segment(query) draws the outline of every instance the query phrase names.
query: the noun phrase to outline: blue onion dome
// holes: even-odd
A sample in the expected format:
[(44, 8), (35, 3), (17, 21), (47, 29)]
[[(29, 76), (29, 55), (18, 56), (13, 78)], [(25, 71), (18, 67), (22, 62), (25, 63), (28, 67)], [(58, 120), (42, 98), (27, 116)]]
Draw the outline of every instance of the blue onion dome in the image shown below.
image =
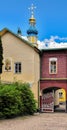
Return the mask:
[(27, 34), (30, 35), (37, 35), (38, 33), (38, 32), (35, 27), (34, 25), (31, 25), (29, 29), (27, 30)]

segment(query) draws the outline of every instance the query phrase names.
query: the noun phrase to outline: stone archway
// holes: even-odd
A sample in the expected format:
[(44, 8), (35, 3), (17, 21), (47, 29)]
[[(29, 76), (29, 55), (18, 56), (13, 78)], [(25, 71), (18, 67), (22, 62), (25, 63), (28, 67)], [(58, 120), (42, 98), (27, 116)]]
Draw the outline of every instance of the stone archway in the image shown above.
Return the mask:
[(54, 94), (54, 111), (66, 111), (66, 93), (65, 89), (59, 88), (61, 89), (57, 89)]
[(56, 87), (50, 87), (42, 90), (42, 95), (40, 99), (40, 104), (42, 113), (43, 112), (48, 112), (61, 111), (66, 111), (66, 93), (65, 89), (60, 88)]

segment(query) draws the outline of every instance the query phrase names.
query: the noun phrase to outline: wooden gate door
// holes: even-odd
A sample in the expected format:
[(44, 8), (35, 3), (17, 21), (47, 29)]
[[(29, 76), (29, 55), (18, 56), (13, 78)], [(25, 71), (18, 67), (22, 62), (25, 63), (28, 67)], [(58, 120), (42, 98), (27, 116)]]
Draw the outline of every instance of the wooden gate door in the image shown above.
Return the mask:
[(41, 111), (44, 112), (54, 112), (54, 93), (53, 92), (50, 92), (43, 94), (41, 98)]

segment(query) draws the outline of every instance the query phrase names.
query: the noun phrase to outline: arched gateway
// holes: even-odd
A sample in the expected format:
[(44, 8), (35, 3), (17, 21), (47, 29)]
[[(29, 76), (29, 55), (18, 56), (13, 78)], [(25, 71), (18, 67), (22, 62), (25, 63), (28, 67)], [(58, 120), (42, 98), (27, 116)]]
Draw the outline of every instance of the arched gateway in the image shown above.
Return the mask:
[(40, 97), (41, 95), (40, 100), (40, 105), (41, 111), (67, 111), (67, 104), (66, 106), (67, 102), (66, 104), (67, 100), (67, 48), (49, 48), (47, 49), (43, 49), (41, 53), (41, 63), (40, 61), (41, 65), (40, 63), (41, 68), (40, 75), (40, 92), (41, 94)]
[(55, 87), (51, 87), (49, 88), (43, 89), (41, 93), (40, 102), (41, 113), (42, 112), (48, 112), (61, 111), (66, 111), (66, 90), (62, 88)]

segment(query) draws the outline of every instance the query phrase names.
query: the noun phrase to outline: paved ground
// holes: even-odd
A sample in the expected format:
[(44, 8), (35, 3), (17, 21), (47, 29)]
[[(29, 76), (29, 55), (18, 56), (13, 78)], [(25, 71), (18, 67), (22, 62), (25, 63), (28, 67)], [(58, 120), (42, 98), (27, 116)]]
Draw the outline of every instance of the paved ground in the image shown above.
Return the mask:
[(43, 113), (41, 114), (37, 114), (33, 116), (23, 117), (16, 118), (14, 119), (4, 120), (0, 120), (0, 130), (67, 130), (67, 113)]

